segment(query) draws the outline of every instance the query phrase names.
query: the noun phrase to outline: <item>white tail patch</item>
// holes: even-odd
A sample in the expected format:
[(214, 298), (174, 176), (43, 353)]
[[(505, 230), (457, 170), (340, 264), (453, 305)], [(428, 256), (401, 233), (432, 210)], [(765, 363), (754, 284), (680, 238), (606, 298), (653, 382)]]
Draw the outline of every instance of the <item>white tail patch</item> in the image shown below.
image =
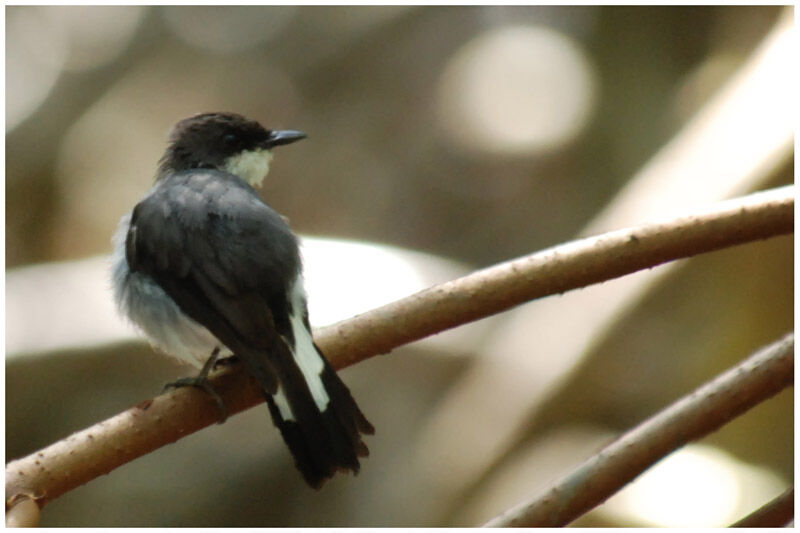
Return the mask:
[(303, 277), (299, 274), (291, 287), (289, 296), (292, 312), (289, 317), (295, 342), (293, 355), (301, 371), (318, 408), (322, 413), (326, 408), (330, 400), (321, 378), (321, 374), (324, 368), (322, 357), (314, 345), (311, 333), (306, 327), (303, 318), (306, 308), (306, 297), (303, 282)]
[(290, 420), (294, 420), (292, 412), (287, 400), (286, 396), (283, 391), (280, 384), (275, 394), (272, 396), (279, 411), (283, 420), (287, 421)]

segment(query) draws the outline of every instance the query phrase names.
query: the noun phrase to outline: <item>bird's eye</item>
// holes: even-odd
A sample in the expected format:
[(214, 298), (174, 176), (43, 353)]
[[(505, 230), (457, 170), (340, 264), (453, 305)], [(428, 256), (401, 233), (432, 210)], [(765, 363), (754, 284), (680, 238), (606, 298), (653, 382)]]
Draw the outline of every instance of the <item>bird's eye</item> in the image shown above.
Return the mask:
[(234, 134), (228, 133), (223, 136), (222, 140), (225, 144), (229, 146), (233, 146), (237, 144), (238, 142), (238, 137)]

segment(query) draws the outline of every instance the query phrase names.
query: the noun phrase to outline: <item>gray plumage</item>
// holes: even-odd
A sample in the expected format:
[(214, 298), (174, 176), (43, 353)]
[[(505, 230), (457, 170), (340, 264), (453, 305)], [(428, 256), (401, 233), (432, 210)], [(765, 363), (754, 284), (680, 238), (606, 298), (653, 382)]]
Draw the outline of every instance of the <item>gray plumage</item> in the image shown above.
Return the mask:
[(170, 147), (162, 160), (154, 189), (121, 221), (115, 240), (113, 279), (117, 305), (160, 349), (199, 367), (218, 349), (223, 357), (234, 353), (262, 387), (274, 421), (294, 455), (297, 466), (308, 483), (317, 488), (338, 469), (359, 470), (359, 458), (369, 453), (359, 434), (374, 431), (311, 337), (297, 240), (283, 218), (267, 205), (242, 177), (258, 182), (268, 168), (269, 148), (301, 138), (299, 132), (270, 132), (256, 123), (234, 114), (204, 114), (180, 122), (172, 133)]

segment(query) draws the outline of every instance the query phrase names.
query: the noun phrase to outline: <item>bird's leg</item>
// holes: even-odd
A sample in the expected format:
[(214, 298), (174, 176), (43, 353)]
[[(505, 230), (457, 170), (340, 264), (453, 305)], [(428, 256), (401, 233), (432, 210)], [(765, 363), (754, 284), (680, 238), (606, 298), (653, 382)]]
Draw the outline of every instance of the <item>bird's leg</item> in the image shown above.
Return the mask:
[(220, 395), (213, 389), (208, 380), (208, 375), (212, 369), (216, 367), (217, 360), (219, 355), (220, 348), (216, 347), (205, 363), (197, 376), (181, 378), (173, 382), (167, 383), (162, 390), (162, 393), (171, 388), (176, 388), (188, 386), (192, 386), (201, 389), (211, 396), (216, 402), (221, 414), (220, 424), (227, 420), (229, 413)]

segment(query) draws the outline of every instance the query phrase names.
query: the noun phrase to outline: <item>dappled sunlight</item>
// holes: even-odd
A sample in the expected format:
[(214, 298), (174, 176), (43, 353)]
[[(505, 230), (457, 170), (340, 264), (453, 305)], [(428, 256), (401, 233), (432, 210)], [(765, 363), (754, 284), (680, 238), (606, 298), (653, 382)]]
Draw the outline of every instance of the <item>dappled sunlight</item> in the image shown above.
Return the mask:
[(702, 444), (692, 444), (673, 453), (655, 465), (598, 509), (598, 513), (607, 513), (619, 520), (629, 521), (651, 527), (726, 527), (777, 495), (785, 488), (786, 482), (767, 469), (748, 464), (713, 446)]
[(489, 30), (467, 43), (451, 59), (442, 75), (439, 88), (440, 116), (443, 127), (451, 141), (474, 150), (512, 154), (540, 153), (554, 150), (571, 141), (585, 128), (595, 100), (596, 83), (592, 66), (577, 42), (566, 35), (548, 27), (510, 25)]

